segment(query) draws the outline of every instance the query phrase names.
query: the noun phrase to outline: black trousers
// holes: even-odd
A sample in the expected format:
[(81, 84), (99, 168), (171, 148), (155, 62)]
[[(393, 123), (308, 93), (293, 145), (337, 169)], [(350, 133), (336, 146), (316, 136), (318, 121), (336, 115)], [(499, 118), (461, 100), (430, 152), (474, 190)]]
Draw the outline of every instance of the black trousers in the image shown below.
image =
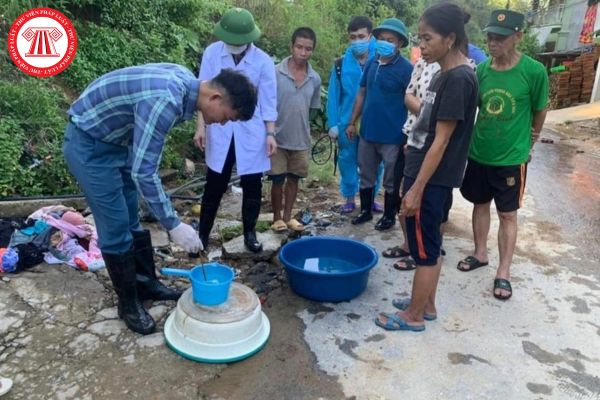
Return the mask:
[[(224, 165), (221, 174), (207, 167), (206, 184), (202, 200), (203, 205), (209, 203), (218, 205), (227, 189), (228, 184), (231, 178), (233, 167), (236, 161), (234, 138), (232, 138)], [(241, 176), (241, 186), (243, 193), (243, 198), (247, 200), (250, 199), (258, 200), (260, 203), (262, 192), (262, 173), (255, 173)]]

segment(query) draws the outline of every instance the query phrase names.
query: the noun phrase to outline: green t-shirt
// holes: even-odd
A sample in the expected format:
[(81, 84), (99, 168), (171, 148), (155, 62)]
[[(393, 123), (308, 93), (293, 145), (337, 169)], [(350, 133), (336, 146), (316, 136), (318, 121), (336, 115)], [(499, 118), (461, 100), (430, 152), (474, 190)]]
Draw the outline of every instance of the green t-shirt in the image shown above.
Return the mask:
[(517, 65), (508, 71), (497, 71), (491, 68), (491, 58), (477, 66), (477, 75), (479, 82), (479, 92), (480, 98), (479, 111), (471, 142), (469, 157), (482, 164), (496, 166), (518, 165), (528, 161), (531, 145), (531, 133), (533, 114), (546, 108), (548, 104), (548, 78), (544, 65), (523, 54)]

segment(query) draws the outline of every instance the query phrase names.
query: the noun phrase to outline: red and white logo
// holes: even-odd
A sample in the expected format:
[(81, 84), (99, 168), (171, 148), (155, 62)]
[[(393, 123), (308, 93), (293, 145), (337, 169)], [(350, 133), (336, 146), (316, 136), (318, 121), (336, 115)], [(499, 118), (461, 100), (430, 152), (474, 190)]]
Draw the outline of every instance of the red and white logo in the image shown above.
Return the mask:
[(24, 72), (30, 75), (40, 77), (47, 77), (58, 74), (68, 67), (73, 60), (77, 49), (77, 38), (75, 30), (71, 22), (65, 15), (58, 11), (50, 8), (33, 8), (20, 15), (14, 22), (9, 32), (8, 39), (8, 51), (15, 65)]

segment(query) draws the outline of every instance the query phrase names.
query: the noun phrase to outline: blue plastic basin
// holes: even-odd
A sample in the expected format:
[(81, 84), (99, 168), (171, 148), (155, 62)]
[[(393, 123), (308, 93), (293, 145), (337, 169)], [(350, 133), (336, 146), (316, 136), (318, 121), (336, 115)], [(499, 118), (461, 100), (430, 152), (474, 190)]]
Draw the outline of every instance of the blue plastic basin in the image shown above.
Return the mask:
[(280, 260), (284, 264), (290, 286), (294, 292), (303, 297), (317, 301), (330, 302), (346, 301), (355, 298), (365, 290), (368, 280), (369, 272), (378, 263), (378, 256), (374, 249), (364, 243), (354, 240), (345, 238), (320, 236), (300, 239), (288, 243), (281, 248), (279, 255)]

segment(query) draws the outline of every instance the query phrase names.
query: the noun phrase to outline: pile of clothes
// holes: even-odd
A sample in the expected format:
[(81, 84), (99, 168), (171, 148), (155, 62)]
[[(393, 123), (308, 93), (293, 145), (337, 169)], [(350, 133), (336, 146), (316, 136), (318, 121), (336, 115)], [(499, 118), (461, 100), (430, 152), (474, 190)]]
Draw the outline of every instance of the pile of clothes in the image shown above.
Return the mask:
[(83, 215), (73, 209), (60, 205), (41, 208), (32, 214), (24, 221), (12, 219), (6, 220), (0, 220), (0, 272), (18, 272), (38, 264), (44, 261), (50, 264), (64, 263), (84, 271), (93, 271), (105, 267), (101, 254), (97, 244), (97, 235), (95, 227), (85, 221)]

